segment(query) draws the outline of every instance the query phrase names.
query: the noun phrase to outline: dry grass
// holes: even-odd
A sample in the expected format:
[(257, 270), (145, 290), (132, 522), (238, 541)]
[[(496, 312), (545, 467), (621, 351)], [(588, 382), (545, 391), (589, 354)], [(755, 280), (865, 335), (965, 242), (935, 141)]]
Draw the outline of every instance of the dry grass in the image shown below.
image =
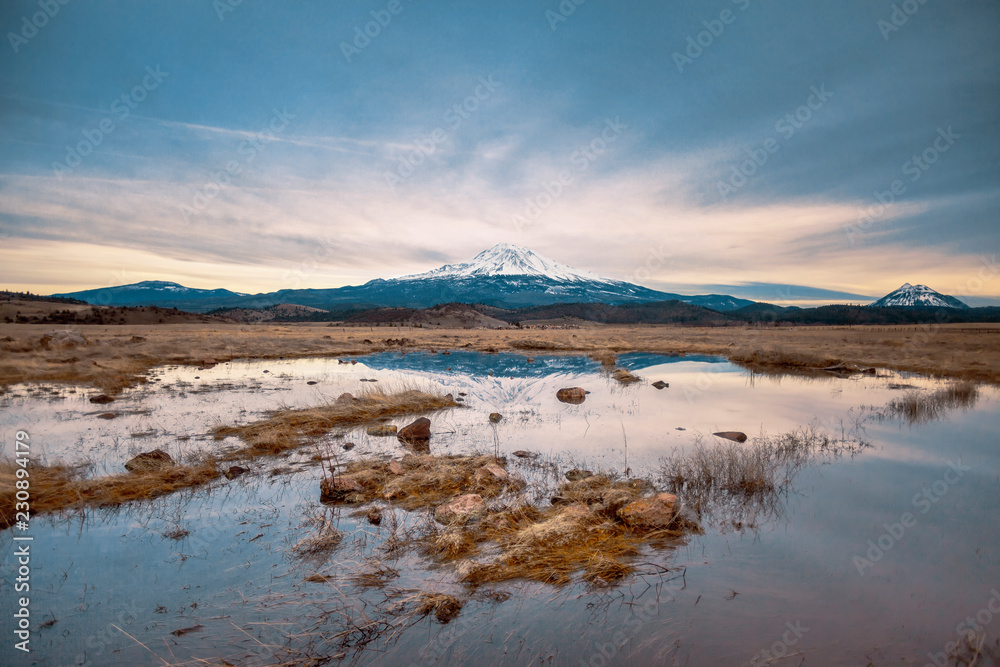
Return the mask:
[(949, 411), (955, 409), (968, 409), (973, 407), (979, 399), (979, 390), (975, 384), (968, 382), (959, 382), (940, 390), (927, 394), (916, 391), (907, 392), (904, 396), (893, 400), (884, 408), (876, 413), (882, 418), (898, 418), (912, 424), (926, 423), (941, 418)]
[[(30, 465), (30, 505), (33, 515), (90, 507), (106, 507), (155, 498), (183, 489), (201, 486), (219, 477), (222, 473), (217, 469), (214, 459), (209, 458), (192, 466), (177, 465), (155, 470), (115, 475), (94, 479), (83, 479), (80, 469), (61, 465)], [(16, 502), (14, 486), (17, 465), (8, 459), (0, 462), (0, 528), (6, 528), (14, 523)]]
[(334, 428), (359, 425), (364, 423), (401, 415), (425, 413), (459, 405), (448, 397), (412, 390), (389, 394), (376, 388), (352, 401), (337, 402), (314, 408), (277, 411), (268, 419), (242, 426), (219, 426), (212, 431), (217, 440), (229, 436), (237, 436), (247, 443), (247, 447), (226, 456), (227, 460), (247, 456), (274, 455), (316, 440)]
[(623, 368), (616, 368), (611, 374), (612, 378), (620, 383), (626, 385), (642, 381), (641, 378), (635, 375), (628, 370)]
[(496, 498), (506, 491), (517, 491), (524, 487), (524, 481), (510, 476), (504, 480), (489, 472), (488, 467), (500, 468), (506, 475), (504, 459), (486, 455), (451, 456), (407, 455), (400, 461), (391, 463), (402, 467), (402, 474), (394, 474), (390, 469), (390, 463), (382, 461), (362, 460), (349, 462), (339, 474), (341, 479), (355, 480), (363, 490), (352, 497), (351, 502), (369, 502), (375, 500), (386, 500), (404, 509), (412, 510), (436, 506), (463, 494), (478, 494), (486, 499)]
[(327, 560), (332, 553), (340, 546), (344, 536), (338, 529), (335, 521), (328, 516), (318, 515), (308, 519), (305, 523), (313, 528), (312, 532), (297, 542), (292, 548), (292, 552), (296, 557), (321, 563)]
[(782, 496), (788, 492), (798, 470), (813, 461), (820, 454), (840, 455), (844, 453), (856, 453), (870, 446), (861, 441), (832, 439), (813, 428), (805, 428), (777, 436), (759, 435), (744, 443), (714, 442), (707, 444), (699, 437), (691, 450), (662, 458), (661, 464), (662, 477), (668, 489), (680, 495), (700, 514), (720, 514), (739, 523), (748, 522), (752, 525), (760, 515), (773, 516), (780, 513)]
[[(198, 364), (208, 358), (221, 362), (239, 358), (262, 359), (349, 356), (400, 348), (385, 337), (405, 334), (407, 350), (448, 350), (467, 346), (475, 350), (545, 350), (557, 353), (594, 354), (602, 363), (614, 352), (637, 351), (671, 354), (719, 354), (761, 370), (818, 369), (837, 364), (889, 368), (979, 381), (1000, 382), (1000, 335), (979, 330), (978, 325), (835, 326), (703, 328), (661, 325), (622, 326), (612, 325), (576, 329), (468, 330), (452, 333), (449, 329), (332, 327), (314, 323), (289, 325), (185, 324), (101, 326), (85, 325), (72, 327), (90, 340), (89, 346), (62, 350), (44, 350), (38, 340), (52, 325), (0, 324), (0, 387), (20, 382), (51, 382), (93, 385), (110, 394), (143, 381), (143, 372), (165, 363)], [(132, 342), (133, 335), (146, 340)]]

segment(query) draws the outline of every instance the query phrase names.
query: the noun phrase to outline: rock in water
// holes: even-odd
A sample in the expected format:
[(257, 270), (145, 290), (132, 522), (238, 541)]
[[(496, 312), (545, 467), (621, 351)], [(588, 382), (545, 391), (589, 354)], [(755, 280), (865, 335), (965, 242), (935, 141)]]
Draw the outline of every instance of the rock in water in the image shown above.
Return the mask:
[(746, 442), (747, 438), (746, 434), (742, 432), (730, 431), (721, 432), (713, 433), (714, 436), (722, 438), (741, 443)]
[(458, 522), (466, 522), (472, 519), (480, 517), (486, 514), (486, 506), (480, 494), (467, 494), (458, 497), (443, 505), (439, 506), (435, 512), (435, 519), (442, 524), (448, 524)]
[(424, 448), (428, 447), (431, 434), (430, 427), (431, 423), (429, 419), (421, 417), (398, 431), (398, 439), (405, 444), (420, 448)]
[(661, 389), (669, 387), (669, 383), (667, 383), (661, 380), (652, 383), (652, 386), (658, 389)]
[(660, 493), (653, 497), (639, 500), (630, 503), (618, 511), (618, 515), (626, 525), (654, 529), (667, 529), (674, 520), (677, 498), (674, 494)]
[(172, 457), (167, 453), (158, 449), (148, 452), (139, 454), (125, 463), (126, 470), (133, 472), (144, 472), (161, 470), (174, 464)]
[(106, 404), (114, 401), (115, 399), (111, 396), (104, 394), (103, 394), (89, 398), (89, 402), (97, 404)]
[(224, 473), (226, 478), (231, 480), (249, 471), (241, 466), (232, 466)]
[(367, 428), (367, 434), (374, 436), (389, 436), (396, 435), (397, 431), (397, 427), (395, 425), (387, 424), (375, 426)]
[(579, 387), (574, 387), (570, 388), (563, 388), (557, 391), (557, 399), (563, 403), (578, 404), (584, 402), (587, 392), (583, 389)]
[(335, 477), (323, 479), (320, 484), (321, 498), (321, 502), (341, 502), (348, 501), (353, 496), (360, 495), (363, 491), (363, 487), (354, 479), (350, 477)]
[(511, 453), (514, 456), (525, 459), (537, 459), (540, 455), (536, 453), (531, 452), (524, 450), (517, 450)]
[(499, 412), (494, 412), (489, 415), (489, 421), (492, 423), (498, 423), (502, 420), (502, 416)]
[(572, 482), (577, 481), (588, 478), (593, 476), (593, 473), (590, 471), (579, 469), (572, 469), (566, 473), (566, 479)]

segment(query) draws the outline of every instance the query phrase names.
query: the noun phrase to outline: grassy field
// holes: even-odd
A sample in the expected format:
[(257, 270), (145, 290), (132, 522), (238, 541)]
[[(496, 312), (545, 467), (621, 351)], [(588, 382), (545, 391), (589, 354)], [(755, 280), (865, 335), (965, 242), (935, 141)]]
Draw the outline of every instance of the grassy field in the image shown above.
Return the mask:
[(529, 355), (582, 352), (589, 355), (635, 351), (721, 355), (760, 371), (788, 371), (823, 368), (839, 364), (897, 369), (978, 381), (1000, 382), (1000, 335), (995, 326), (944, 325), (857, 327), (732, 327), (704, 328), (658, 325), (624, 326), (611, 325), (572, 329), (475, 330), (380, 327), (334, 327), (323, 324), (256, 325), (187, 323), (156, 325), (84, 325), (72, 327), (87, 339), (88, 345), (47, 349), (39, 342), (43, 334), (55, 328), (51, 325), (0, 324), (0, 386), (29, 381), (71, 383), (93, 386), (112, 394), (142, 381), (142, 373), (155, 366), (168, 363), (199, 364), (242, 358), (350, 357), (387, 349), (438, 350), (466, 348), (490, 352), (507, 350)]

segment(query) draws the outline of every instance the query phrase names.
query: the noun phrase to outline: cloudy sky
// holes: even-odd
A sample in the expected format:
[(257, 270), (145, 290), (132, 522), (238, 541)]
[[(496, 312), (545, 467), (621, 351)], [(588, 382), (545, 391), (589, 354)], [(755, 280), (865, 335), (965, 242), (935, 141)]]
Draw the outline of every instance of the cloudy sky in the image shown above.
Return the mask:
[(779, 303), (862, 301), (908, 283), (923, 283), (977, 305), (1000, 303), (998, 208), (1000, 199), (1000, 4), (994, 0), (884, 0), (531, 1), (415, 0), (176, 0), (160, 3), (130, 1), (4, 0), (0, 15), (5, 44), (0, 47), (0, 287), (50, 293), (163, 278), (194, 287), (263, 292), (292, 287), (330, 287), (425, 271), (505, 241), (610, 277), (681, 293), (723, 292)]

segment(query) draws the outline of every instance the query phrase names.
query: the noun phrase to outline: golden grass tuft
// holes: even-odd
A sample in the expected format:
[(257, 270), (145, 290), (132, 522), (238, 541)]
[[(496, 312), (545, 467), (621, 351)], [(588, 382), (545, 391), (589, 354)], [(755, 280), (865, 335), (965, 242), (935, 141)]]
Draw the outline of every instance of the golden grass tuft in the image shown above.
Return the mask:
[(911, 424), (926, 423), (943, 417), (948, 411), (961, 408), (968, 409), (974, 406), (979, 398), (978, 386), (970, 382), (959, 382), (942, 389), (926, 394), (916, 391), (907, 392), (904, 396), (893, 400), (878, 414), (882, 417), (900, 418)]
[(337, 402), (314, 408), (278, 411), (274, 413), (267, 419), (244, 426), (219, 426), (212, 431), (217, 440), (229, 436), (237, 436), (247, 443), (247, 447), (227, 456), (227, 460), (249, 456), (274, 455), (316, 440), (335, 428), (356, 425), (402, 415), (424, 413), (458, 406), (451, 398), (415, 390), (408, 390), (397, 393), (388, 394), (376, 389), (352, 401)]
[(613, 379), (614, 379), (620, 383), (626, 385), (638, 382), (641, 382), (641, 378), (635, 375), (628, 370), (623, 368), (615, 368), (611, 374)]
[(349, 462), (339, 476), (343, 479), (355, 480), (363, 489), (351, 500), (358, 502), (386, 500), (404, 509), (411, 510), (439, 505), (459, 495), (475, 493), (485, 498), (496, 498), (506, 491), (514, 491), (522, 489), (525, 483), (518, 478), (508, 476), (506, 481), (488, 471), (489, 466), (505, 472), (506, 460), (489, 455), (444, 456), (408, 455), (398, 462), (392, 462), (402, 467), (402, 474), (393, 474), (387, 461), (361, 460)]
[[(94, 479), (83, 479), (78, 468), (60, 465), (29, 465), (30, 504), (32, 515), (89, 507), (106, 507), (155, 498), (180, 490), (203, 485), (219, 477), (222, 473), (217, 469), (214, 459), (208, 458), (192, 466), (176, 465), (154, 470), (115, 475)], [(0, 529), (14, 524), (16, 506), (15, 487), (17, 464), (9, 459), (0, 462)]]

